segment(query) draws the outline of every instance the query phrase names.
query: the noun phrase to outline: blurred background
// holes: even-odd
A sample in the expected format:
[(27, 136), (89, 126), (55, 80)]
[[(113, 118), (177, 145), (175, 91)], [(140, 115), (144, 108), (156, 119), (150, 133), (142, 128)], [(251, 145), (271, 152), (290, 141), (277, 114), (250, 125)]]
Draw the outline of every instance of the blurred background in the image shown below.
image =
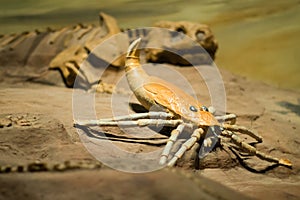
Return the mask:
[(224, 68), (234, 73), (271, 84), (281, 88), (300, 90), (300, 38), (300, 0), (294, 0), (247, 0), (243, 1), (235, 0), (188, 0), (184, 1), (172, 0), (113, 0), (109, 1), (101, 0), (91, 0), (87, 1), (79, 0), (66, 1), (62, 0), (0, 0), (0, 34), (16, 33), (38, 29), (42, 31), (48, 27), (59, 28), (68, 25), (74, 25), (78, 23), (91, 24), (98, 24), (98, 12), (102, 11), (116, 18), (121, 28), (133, 28), (150, 26), (155, 22), (161, 20), (171, 20), (175, 21), (184, 20), (208, 24), (214, 33), (219, 43), (219, 47), (216, 57), (216, 63), (219, 68)]

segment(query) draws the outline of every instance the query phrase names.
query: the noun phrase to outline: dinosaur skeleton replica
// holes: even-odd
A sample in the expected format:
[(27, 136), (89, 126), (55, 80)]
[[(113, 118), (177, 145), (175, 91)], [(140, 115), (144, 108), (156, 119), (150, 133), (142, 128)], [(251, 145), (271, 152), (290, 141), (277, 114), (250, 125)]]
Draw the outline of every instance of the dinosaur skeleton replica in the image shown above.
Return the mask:
[[(130, 42), (139, 37), (147, 38), (148, 45), (154, 45), (162, 49), (155, 49), (147, 51), (147, 60), (153, 62), (165, 62), (180, 65), (191, 65), (175, 54), (170, 54), (166, 49), (176, 52), (185, 51), (190, 48), (186, 46), (191, 42), (189, 40), (185, 41), (181, 40), (184, 33), (194, 40), (204, 48), (206, 52), (209, 52), (209, 56), (204, 57), (200, 55), (195, 55), (191, 52), (188, 52), (184, 55), (199, 61), (208, 63), (212, 62), (211, 57), (214, 58), (218, 46), (216, 40), (210, 29), (207, 25), (182, 21), (180, 22), (172, 22), (166, 21), (158, 22), (153, 26), (174, 31), (170, 33), (163, 31), (152, 33), (145, 29), (121, 30), (114, 18), (102, 12), (99, 15), (99, 26), (78, 24), (79, 25), (66, 27), (56, 30), (49, 28), (45, 31), (37, 31), (24, 32), (20, 34), (14, 34), (0, 35), (0, 64), (1, 70), (9, 76), (18, 76), (15, 69), (22, 66), (22, 74), (38, 78), (51, 70), (59, 71), (63, 79), (64, 83), (67, 87), (74, 87), (74, 82), (76, 77), (81, 79), (81, 86), (87, 89), (93, 84), (98, 82), (99, 77), (93, 77), (92, 74), (88, 74), (80, 67), (85, 60), (94, 68), (110, 66), (119, 69), (123, 68), (125, 61), (125, 52)], [(101, 48), (106, 50), (94, 56), (92, 60), (90, 54), (101, 43)], [(156, 38), (164, 37), (164, 43), (160, 44)], [(120, 39), (111, 39), (115, 34), (121, 34)], [(110, 38), (108, 42), (106, 40)]]

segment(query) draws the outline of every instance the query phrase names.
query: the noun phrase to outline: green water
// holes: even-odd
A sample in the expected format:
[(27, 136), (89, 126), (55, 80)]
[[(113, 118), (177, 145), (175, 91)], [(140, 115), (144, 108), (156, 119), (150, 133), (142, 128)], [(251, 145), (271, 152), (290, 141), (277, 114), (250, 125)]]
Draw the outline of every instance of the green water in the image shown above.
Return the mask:
[(186, 20), (205, 23), (209, 24), (218, 39), (220, 48), (217, 53), (216, 63), (219, 67), (228, 69), (232, 72), (269, 83), (280, 87), (300, 90), (300, 38), (300, 0), (275, 1), (263, 0), (247, 0), (243, 1), (233, 0), (188, 0), (184, 1), (164, 0), (126, 0), (113, 0), (109, 1), (99, 0), (80, 1), (76, 0), (69, 1), (57, 0), (0, 0), (0, 33), (11, 33), (37, 29), (42, 30), (49, 26), (56, 28), (78, 23), (98, 23), (98, 12), (102, 11), (115, 17), (121, 27), (128, 28), (150, 26), (155, 22), (161, 20)]

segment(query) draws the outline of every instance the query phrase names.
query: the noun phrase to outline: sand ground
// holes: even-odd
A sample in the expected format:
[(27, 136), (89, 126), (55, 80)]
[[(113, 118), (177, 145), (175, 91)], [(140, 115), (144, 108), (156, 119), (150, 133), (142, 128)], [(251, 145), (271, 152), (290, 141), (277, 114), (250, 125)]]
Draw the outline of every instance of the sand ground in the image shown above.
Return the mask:
[[(135, 174), (120, 172), (105, 166), (101, 169), (72, 171), (60, 173), (54, 172), (47, 172), (20, 174), (1, 174), (0, 179), (1, 188), (0, 195), (1, 199), (14, 199), (20, 197), (24, 199), (48, 199), (52, 197), (63, 199), (69, 199), (73, 197), (87, 197), (91, 199), (101, 198), (106, 199), (116, 199), (127, 196), (134, 198), (146, 197), (152, 199), (177, 196), (189, 198), (193, 198), (210, 194), (209, 199), (217, 199), (216, 195), (224, 195), (225, 200), (232, 198), (226, 195), (228, 189), (222, 186), (212, 196), (210, 192), (215, 184), (221, 184), (245, 195), (257, 199), (296, 199), (300, 197), (299, 188), (300, 184), (299, 173), (299, 147), (300, 139), (298, 134), (300, 127), (299, 98), (299, 92), (281, 89), (259, 82), (251, 81), (222, 70), (221, 73), (225, 84), (228, 112), (238, 114), (238, 124), (250, 127), (259, 132), (264, 138), (264, 142), (257, 145), (257, 148), (274, 156), (291, 159), (293, 165), (293, 169), (277, 167), (264, 173), (256, 173), (250, 172), (240, 165), (226, 167), (226, 158), (221, 157), (215, 161), (214, 165), (201, 170), (195, 170), (185, 167), (177, 167), (175, 172), (164, 170), (149, 173)], [(1, 82), (1, 105), (0, 110), (2, 119), (9, 116), (17, 119), (18, 123), (0, 129), (1, 139), (0, 159), (2, 164), (24, 164), (37, 160), (53, 163), (61, 162), (65, 160), (94, 160), (93, 156), (84, 147), (73, 124), (72, 96), (73, 90), (58, 86), (52, 86), (42, 83), (24, 82), (15, 77), (9, 81)], [(209, 98), (203, 82), (199, 84), (194, 68), (174, 68), (186, 77), (195, 90), (198, 97), (203, 100), (203, 104), (209, 104)], [(111, 94), (97, 94), (95, 105), (97, 112), (102, 116), (111, 116)], [(138, 153), (162, 149), (162, 147), (144, 144), (121, 142), (113, 142), (124, 150)], [(263, 168), (269, 164), (252, 158), (248, 162), (258, 169)], [(105, 131), (115, 134), (119, 134), (118, 129), (109, 128)], [(121, 70), (113, 79), (124, 75)], [(100, 156), (106, 157), (113, 156), (113, 152)], [(25, 122), (30, 122), (29, 126), (21, 126)], [(207, 182), (206, 177), (217, 182)], [(203, 190), (203, 184), (208, 188)], [(168, 77), (168, 73), (161, 76)], [(124, 100), (121, 97), (119, 104)], [(211, 153), (214, 157), (216, 153)], [(214, 159), (218, 158), (218, 153)], [(123, 163), (118, 163), (121, 167)]]

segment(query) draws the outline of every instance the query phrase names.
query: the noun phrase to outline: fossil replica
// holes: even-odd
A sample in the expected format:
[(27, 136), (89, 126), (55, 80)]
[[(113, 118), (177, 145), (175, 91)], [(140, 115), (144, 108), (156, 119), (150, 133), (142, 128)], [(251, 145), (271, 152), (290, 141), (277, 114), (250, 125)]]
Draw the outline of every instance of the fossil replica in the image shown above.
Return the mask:
[[(98, 68), (109, 66), (114, 66), (122, 69), (124, 65), (126, 48), (130, 42), (137, 38), (142, 36), (145, 42), (150, 45), (154, 45), (161, 49), (151, 49), (147, 51), (147, 60), (151, 62), (164, 62), (179, 65), (203, 64), (211, 63), (217, 49), (217, 43), (212, 33), (207, 25), (188, 22), (158, 22), (154, 26), (171, 30), (166, 32), (159, 29), (154, 30), (142, 29), (127, 30), (122, 32), (114, 18), (101, 12), (99, 15), (100, 22), (100, 26), (79, 24), (72, 27), (66, 27), (56, 30), (48, 28), (46, 31), (38, 31), (24, 32), (20, 34), (0, 35), (0, 66), (5, 74), (16, 76), (21, 74), (15, 69), (19, 66), (22, 75), (30, 77), (38, 77), (46, 71), (51, 70), (59, 70), (62, 76), (64, 82), (67, 87), (73, 87), (76, 76), (79, 80), (77, 85), (88, 89), (93, 84), (99, 82), (99, 77), (93, 77), (93, 73), (88, 73), (86, 68), (81, 69), (82, 63), (87, 59), (89, 67)], [(193, 45), (190, 46), (191, 41), (196, 41), (195, 45), (201, 44), (203, 52), (193, 52)], [(108, 41), (105, 40), (119, 33), (121, 35), (120, 39), (115, 38)], [(94, 50), (100, 43), (102, 46), (100, 52), (94, 54)], [(188, 62), (181, 56), (189, 58), (193, 63)], [(185, 33), (189, 37), (184, 36)]]
[[(46, 69), (58, 69), (61, 73), (64, 81), (67, 87), (72, 87), (81, 64), (88, 56), (89, 52), (98, 44), (112, 35), (121, 32), (114, 18), (101, 12), (99, 15), (100, 21), (100, 26), (89, 25), (87, 26), (79, 24), (73, 27), (67, 27), (57, 30), (48, 29), (47, 31), (41, 32), (37, 31), (29, 32), (24, 32), (20, 34), (3, 35), (0, 39), (0, 66), (4, 67), (10, 74), (14, 67), (23, 67), (25, 75), (27, 70), (28, 72), (37, 74)], [(8, 65), (11, 69), (7, 69)]]

